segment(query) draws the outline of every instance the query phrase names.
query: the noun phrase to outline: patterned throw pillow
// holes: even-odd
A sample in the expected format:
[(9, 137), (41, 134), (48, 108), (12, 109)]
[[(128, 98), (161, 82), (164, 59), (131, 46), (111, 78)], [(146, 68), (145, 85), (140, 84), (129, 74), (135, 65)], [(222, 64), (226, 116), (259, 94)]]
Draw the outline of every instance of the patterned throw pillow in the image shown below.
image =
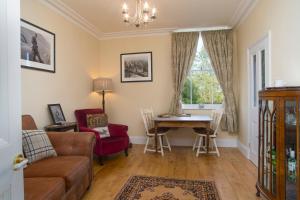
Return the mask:
[(87, 120), (87, 126), (88, 128), (105, 127), (108, 125), (108, 119), (107, 115), (103, 113), (104, 114), (88, 114), (86, 118)]
[(52, 145), (45, 131), (41, 130), (23, 130), (22, 132), (22, 136), (23, 150), (29, 164), (42, 159), (50, 157), (57, 156), (57, 154)]
[(105, 138), (110, 137), (110, 135), (108, 127), (107, 126), (105, 127), (97, 127), (92, 129), (96, 131), (99, 133), (100, 137), (101, 138)]

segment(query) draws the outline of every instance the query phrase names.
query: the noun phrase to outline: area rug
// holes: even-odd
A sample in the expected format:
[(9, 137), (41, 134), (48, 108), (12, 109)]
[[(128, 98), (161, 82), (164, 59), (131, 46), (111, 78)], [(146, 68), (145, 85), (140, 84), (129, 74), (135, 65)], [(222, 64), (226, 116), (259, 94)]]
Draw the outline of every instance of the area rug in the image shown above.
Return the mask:
[(115, 198), (115, 200), (220, 200), (217, 191), (214, 181), (196, 180), (184, 180), (168, 178), (158, 177), (136, 176), (132, 176), (123, 187), (119, 194)]

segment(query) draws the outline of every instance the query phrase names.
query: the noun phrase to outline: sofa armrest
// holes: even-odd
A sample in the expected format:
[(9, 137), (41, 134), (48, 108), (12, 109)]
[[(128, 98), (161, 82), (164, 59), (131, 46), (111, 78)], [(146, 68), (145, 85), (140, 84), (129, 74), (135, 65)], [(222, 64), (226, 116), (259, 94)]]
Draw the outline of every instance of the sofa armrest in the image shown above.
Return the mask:
[(128, 138), (127, 130), (128, 132), (128, 126), (119, 124), (108, 124), (109, 131), (112, 137), (113, 136), (125, 137), (127, 136)]
[(86, 156), (90, 158), (92, 158), (93, 154), (93, 150), (95, 143), (95, 137), (93, 133), (89, 133), (67, 132), (47, 132), (47, 134), (54, 148), (58, 155), (63, 156), (71, 155)]

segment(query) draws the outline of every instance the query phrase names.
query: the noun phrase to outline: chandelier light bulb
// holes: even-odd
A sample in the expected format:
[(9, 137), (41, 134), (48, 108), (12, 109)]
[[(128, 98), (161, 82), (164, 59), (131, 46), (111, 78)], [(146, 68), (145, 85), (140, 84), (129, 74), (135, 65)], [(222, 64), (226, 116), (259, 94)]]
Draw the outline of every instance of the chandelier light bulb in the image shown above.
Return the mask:
[(154, 8), (152, 10), (152, 16), (150, 17), (155, 18), (156, 18), (157, 10), (158, 9)]
[(122, 10), (123, 14), (128, 12), (128, 7), (126, 3), (124, 3), (122, 7)]
[(148, 13), (149, 11), (149, 6), (148, 2), (145, 2), (144, 5), (144, 11), (143, 9), (144, 13)]
[(129, 14), (127, 13), (125, 14), (124, 15), (124, 22), (128, 23), (129, 21)]

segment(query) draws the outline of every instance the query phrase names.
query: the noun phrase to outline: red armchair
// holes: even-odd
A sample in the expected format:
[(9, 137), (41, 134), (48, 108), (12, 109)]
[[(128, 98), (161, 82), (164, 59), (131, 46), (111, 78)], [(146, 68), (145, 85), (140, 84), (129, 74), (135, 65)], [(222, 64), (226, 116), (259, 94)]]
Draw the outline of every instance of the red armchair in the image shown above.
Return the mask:
[(100, 138), (98, 132), (94, 130), (87, 127), (87, 122), (86, 118), (87, 114), (98, 114), (103, 113), (102, 109), (80, 109), (82, 110), (77, 110), (76, 109), (75, 114), (78, 124), (80, 133), (81, 132), (94, 132), (96, 137), (96, 144), (94, 149), (94, 153), (99, 156), (100, 160), (100, 163), (103, 164), (102, 162), (102, 158), (109, 155), (123, 151), (125, 151), (125, 155), (128, 156), (129, 137), (127, 133), (128, 129), (128, 126), (124, 125), (116, 124), (108, 124), (108, 128), (111, 136), (106, 138)]

